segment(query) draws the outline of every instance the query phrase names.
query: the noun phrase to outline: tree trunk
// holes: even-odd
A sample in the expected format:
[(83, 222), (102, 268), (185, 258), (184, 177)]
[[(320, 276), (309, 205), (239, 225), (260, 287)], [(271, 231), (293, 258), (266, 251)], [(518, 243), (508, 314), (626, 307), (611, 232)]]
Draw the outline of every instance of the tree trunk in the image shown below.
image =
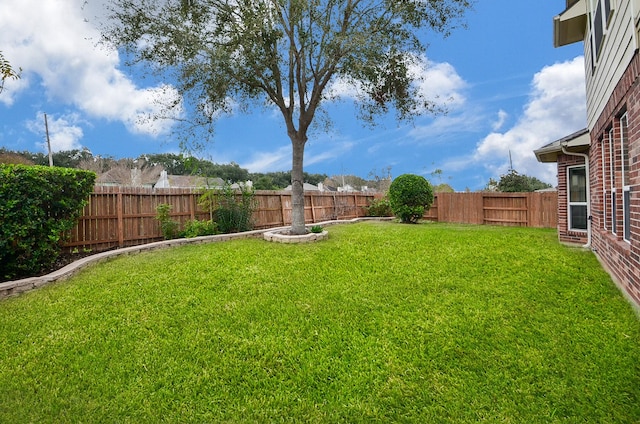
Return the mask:
[(301, 140), (296, 137), (291, 137), (293, 154), (291, 175), (292, 193), (292, 218), (291, 233), (295, 235), (301, 235), (306, 233), (304, 206), (304, 187), (303, 164), (305, 140)]

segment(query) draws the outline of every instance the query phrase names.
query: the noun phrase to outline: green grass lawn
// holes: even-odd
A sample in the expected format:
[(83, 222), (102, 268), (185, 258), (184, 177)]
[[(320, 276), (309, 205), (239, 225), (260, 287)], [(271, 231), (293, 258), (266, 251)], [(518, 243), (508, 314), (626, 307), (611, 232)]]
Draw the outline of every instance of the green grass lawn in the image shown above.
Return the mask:
[(435, 224), (410, 225), (368, 222), (330, 227), (330, 240), (308, 245), (271, 244), (257, 239), (181, 247), (121, 258), (89, 268), (72, 279), (0, 302), (0, 423), (86, 422), (111, 423), (303, 422), (528, 423), (640, 423), (640, 320), (590, 252), (561, 246), (552, 230)]

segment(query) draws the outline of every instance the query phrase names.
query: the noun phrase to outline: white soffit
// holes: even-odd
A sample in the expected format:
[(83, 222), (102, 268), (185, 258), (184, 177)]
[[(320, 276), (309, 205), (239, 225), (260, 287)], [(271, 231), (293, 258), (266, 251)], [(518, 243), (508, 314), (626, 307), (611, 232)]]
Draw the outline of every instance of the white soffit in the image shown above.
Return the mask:
[(587, 9), (586, 0), (579, 0), (572, 5), (558, 16), (554, 17), (554, 46), (558, 47), (570, 44), (584, 40), (587, 26)]

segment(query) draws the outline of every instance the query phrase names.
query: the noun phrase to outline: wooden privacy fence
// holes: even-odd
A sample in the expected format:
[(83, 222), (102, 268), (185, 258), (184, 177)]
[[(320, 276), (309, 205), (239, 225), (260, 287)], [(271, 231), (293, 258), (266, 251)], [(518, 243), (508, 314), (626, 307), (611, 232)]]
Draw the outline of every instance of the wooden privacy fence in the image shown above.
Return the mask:
[[(197, 205), (201, 191), (197, 189), (156, 189), (129, 187), (103, 187), (97, 186), (92, 193), (76, 227), (69, 232), (69, 240), (65, 245), (66, 249), (83, 248), (98, 252), (114, 248), (144, 244), (163, 239), (156, 212), (157, 205), (168, 204), (172, 206), (170, 215), (172, 219), (182, 224), (191, 219), (210, 220), (210, 213)], [(305, 222), (310, 223), (339, 219), (350, 219), (365, 216), (368, 203), (374, 198), (374, 194), (358, 193), (332, 193), (306, 192), (305, 197)], [(259, 229), (290, 225), (292, 214), (291, 192), (283, 191), (257, 191), (255, 196), (256, 206), (253, 216), (254, 228)]]
[(430, 210), (425, 214), (425, 218), (433, 221), (453, 223), (483, 224), (533, 227), (544, 228), (557, 228), (557, 192), (505, 193), (479, 192), (477, 193), (438, 193)]
[[(75, 228), (68, 233), (69, 240), (65, 245), (66, 249), (83, 248), (97, 252), (119, 247), (131, 246), (162, 240), (162, 234), (156, 216), (156, 207), (161, 204), (172, 205), (171, 218), (181, 224), (193, 219), (210, 220), (209, 212), (198, 207), (199, 189), (156, 189), (125, 187), (96, 187)], [(425, 215), (425, 219), (440, 222), (521, 226), (555, 228), (557, 224), (557, 193), (437, 193), (431, 208)], [(369, 202), (380, 195), (361, 193), (305, 192), (305, 222), (310, 223), (339, 219), (349, 219), (365, 216)], [(291, 225), (291, 192), (281, 191), (256, 191), (256, 208), (253, 216), (255, 229), (260, 229)]]

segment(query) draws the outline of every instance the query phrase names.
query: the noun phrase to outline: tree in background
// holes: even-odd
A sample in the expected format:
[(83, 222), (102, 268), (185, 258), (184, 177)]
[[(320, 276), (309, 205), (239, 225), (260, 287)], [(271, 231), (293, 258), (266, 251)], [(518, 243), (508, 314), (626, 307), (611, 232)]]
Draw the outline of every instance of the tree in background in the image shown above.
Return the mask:
[(552, 187), (550, 184), (543, 182), (535, 177), (528, 176), (524, 174), (520, 174), (515, 170), (511, 169), (508, 173), (501, 176), (499, 182), (491, 178), (485, 189), (487, 191), (510, 192), (531, 192)]
[(160, 154), (148, 154), (142, 155), (139, 157), (149, 162), (163, 167), (166, 172), (170, 175), (188, 175), (188, 172), (186, 168), (185, 157), (181, 154), (164, 153)]
[(430, 181), (433, 188), (433, 193), (439, 193), (443, 192), (448, 193), (452, 193), (456, 191), (447, 183), (443, 183), (442, 181), (443, 169), (437, 168), (431, 172), (431, 179), (437, 179), (437, 185), (434, 181)]
[(371, 184), (378, 192), (385, 193), (388, 191), (392, 181), (391, 166), (387, 166), (379, 171), (375, 168), (370, 171), (368, 175), (369, 181)]
[[(93, 155), (87, 148), (53, 152), (54, 165), (60, 167), (80, 169), (93, 171), (99, 175), (112, 171), (116, 177), (124, 182), (131, 180), (130, 170), (138, 169), (147, 174), (150, 169), (159, 174), (161, 168), (171, 175), (194, 175), (220, 178), (227, 182), (238, 183), (250, 180), (254, 181), (254, 188), (258, 190), (276, 190), (283, 189), (290, 185), (291, 177), (291, 171), (283, 171), (264, 173), (251, 173), (236, 163), (218, 164), (207, 160), (181, 154), (168, 153), (154, 154), (144, 154), (136, 158), (125, 158), (117, 159), (110, 156)], [(41, 165), (48, 166), (48, 156), (40, 152), (34, 153), (27, 151), (14, 151), (1, 147), (0, 152), (0, 163)], [(304, 182), (316, 185), (327, 178), (327, 174), (311, 174), (304, 172)]]
[(356, 190), (360, 190), (364, 186), (368, 186), (368, 181), (363, 178), (359, 177), (355, 175), (334, 175), (329, 178), (325, 179), (323, 183), (327, 186), (336, 187), (334, 188), (349, 186)]
[(7, 150), (4, 148), (0, 148), (0, 164), (11, 164), (34, 165), (35, 163), (31, 157), (21, 153)]
[(266, 175), (262, 175), (255, 179), (252, 179), (254, 189), (257, 190), (277, 190), (278, 188), (274, 183), (273, 179), (270, 177)]
[(3, 91), (5, 82), (8, 79), (16, 79), (20, 78), (19, 73), (14, 70), (9, 62), (4, 57), (0, 50), (0, 93)]
[[(164, 75), (170, 74), (194, 114), (188, 126), (210, 128), (217, 117), (236, 108), (247, 111), (253, 105), (271, 105), (281, 112), (292, 147), (292, 234), (305, 234), (303, 156), (310, 129), (316, 117), (322, 113), (324, 102), (336, 94), (330, 92), (331, 84), (339, 79), (358, 88), (360, 117), (374, 125), (374, 117), (395, 108), (399, 120), (438, 110), (416, 83), (419, 78), (410, 69), (420, 61), (426, 49), (425, 36), (428, 29), (448, 36), (473, 0), (410, 1), (384, 0), (374, 2), (357, 0), (170, 0), (159, 2), (152, 0), (111, 0), (111, 25), (103, 30), (105, 40), (126, 51), (133, 64), (151, 64), (143, 69), (157, 70)], [(177, 102), (167, 108), (181, 108), (183, 103)]]
[(194, 156), (186, 156), (182, 154), (165, 153), (161, 154), (149, 154), (141, 155), (138, 159), (161, 166), (171, 175), (195, 175), (221, 178), (225, 181), (238, 182), (243, 182), (249, 180), (249, 172), (245, 168), (241, 168), (237, 163), (233, 162), (226, 164), (217, 164), (205, 159), (198, 158)]
[[(52, 159), (54, 166), (79, 169), (81, 168), (80, 163), (92, 160), (94, 157), (90, 150), (86, 148), (82, 149), (77, 149), (54, 152), (52, 154)], [(48, 155), (41, 153), (37, 153), (35, 161), (37, 165), (48, 166), (49, 162)]]
[[(82, 168), (81, 163), (95, 158), (87, 148), (80, 150), (78, 149), (54, 152), (52, 155), (54, 165), (60, 167), (82, 169), (89, 169), (87, 168)], [(0, 148), (0, 154), (3, 158), (4, 163), (19, 163), (40, 165), (45, 166), (49, 166), (49, 157), (42, 152), (34, 153), (27, 151), (12, 151), (5, 148)], [(8, 161), (8, 157), (12, 157), (13, 162)], [(18, 157), (23, 158), (20, 163)]]
[[(253, 182), (255, 190), (281, 190), (291, 185), (291, 171), (275, 171), (277, 172), (259, 173), (251, 173), (249, 176)], [(310, 174), (304, 171), (303, 176), (303, 181), (310, 184), (316, 185), (321, 182), (322, 182), (327, 178), (327, 174)]]

